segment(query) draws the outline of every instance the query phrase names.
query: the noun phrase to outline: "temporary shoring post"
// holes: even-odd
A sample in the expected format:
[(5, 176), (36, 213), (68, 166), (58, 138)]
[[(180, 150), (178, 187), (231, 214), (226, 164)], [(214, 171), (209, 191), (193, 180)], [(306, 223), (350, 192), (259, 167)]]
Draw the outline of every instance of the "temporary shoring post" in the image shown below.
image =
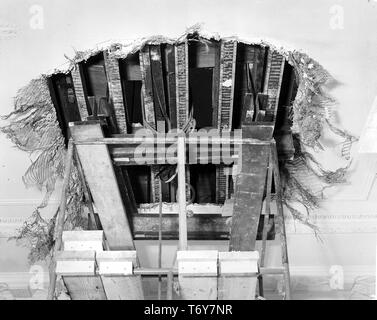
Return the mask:
[(178, 186), (179, 200), (178, 198), (179, 204), (179, 250), (187, 250), (187, 226), (186, 205), (186, 190), (185, 167), (186, 154), (185, 150), (186, 146), (185, 145), (185, 136), (180, 135), (177, 140), (178, 172)]
[(47, 299), (52, 300), (54, 299), (56, 283), (56, 275), (55, 271), (56, 265), (55, 257), (57, 252), (60, 250), (62, 243), (62, 236), (64, 224), (65, 213), (67, 201), (67, 193), (73, 160), (73, 154), (74, 150), (73, 141), (69, 140), (68, 149), (66, 157), (65, 166), (65, 171), (63, 184), (62, 191), (61, 200), (56, 223), (55, 230), (54, 239), (55, 241), (50, 269), (50, 281)]

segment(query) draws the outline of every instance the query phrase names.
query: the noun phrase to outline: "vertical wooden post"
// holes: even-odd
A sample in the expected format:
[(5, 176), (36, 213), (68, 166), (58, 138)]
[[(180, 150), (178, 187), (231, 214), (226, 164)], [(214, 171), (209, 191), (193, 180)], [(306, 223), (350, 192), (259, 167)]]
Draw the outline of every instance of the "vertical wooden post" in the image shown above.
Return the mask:
[(187, 250), (187, 227), (186, 204), (186, 186), (185, 163), (186, 158), (185, 145), (185, 136), (179, 136), (177, 142), (178, 174), (178, 188), (179, 200), (178, 198), (179, 206), (179, 250)]
[(54, 298), (56, 283), (56, 275), (55, 271), (56, 265), (55, 257), (57, 252), (60, 250), (62, 243), (62, 236), (64, 224), (64, 220), (67, 200), (66, 193), (68, 188), (72, 165), (73, 159), (73, 143), (71, 139), (68, 145), (68, 149), (66, 157), (65, 166), (65, 171), (62, 190), (60, 205), (57, 219), (54, 232), (54, 238), (55, 242), (53, 251), (52, 256), (50, 268), (50, 281), (47, 299), (52, 301)]
[(279, 229), (281, 247), (282, 259), (282, 263), (284, 270), (285, 293), (285, 297), (288, 301), (291, 299), (290, 276), (288, 259), (287, 242), (285, 227), (284, 216), (282, 201), (281, 186), (279, 170), (278, 158), (277, 154), (276, 145), (272, 143), (272, 148), (271, 152), (273, 159), (273, 165), (275, 189), (276, 195), (277, 213), (275, 217), (277, 223), (276, 223), (280, 230)]

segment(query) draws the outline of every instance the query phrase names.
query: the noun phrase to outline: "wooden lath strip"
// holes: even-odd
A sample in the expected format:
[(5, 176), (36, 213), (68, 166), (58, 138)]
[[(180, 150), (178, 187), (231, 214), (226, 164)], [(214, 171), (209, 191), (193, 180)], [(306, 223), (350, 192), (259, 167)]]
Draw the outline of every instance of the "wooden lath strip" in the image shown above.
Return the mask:
[(119, 61), (109, 52), (104, 52), (104, 59), (109, 91), (110, 100), (113, 106), (115, 115), (117, 128), (119, 133), (127, 133), (127, 124), (124, 104), (119, 66)]
[(268, 110), (274, 114), (274, 120), (275, 122), (277, 111), (282, 81), (283, 75), (284, 70), (285, 60), (284, 56), (275, 51), (271, 52), (271, 49), (269, 49), (267, 59), (267, 65), (265, 78), (264, 89), (264, 93), (268, 95)]
[[(189, 70), (188, 63), (188, 41), (187, 39), (182, 43), (175, 45), (175, 61), (176, 101), (177, 129), (183, 129), (187, 122), (189, 118), (189, 79), (188, 74)], [(189, 186), (190, 182), (190, 172), (188, 166), (186, 169), (186, 182)], [(190, 199), (190, 188), (187, 188), (186, 195), (187, 198)]]
[(186, 41), (175, 46), (175, 59), (176, 81), (176, 92), (177, 114), (177, 128), (182, 129), (186, 123), (188, 119), (189, 113), (189, 95), (188, 72), (188, 44), (187, 39)]
[(74, 86), (78, 107), (81, 118), (82, 121), (86, 121), (87, 117), (89, 116), (88, 112), (86, 99), (84, 91), (84, 83), (82, 77), (82, 67), (80, 64), (76, 64), (73, 70), (71, 71), (72, 79)]
[[(217, 124), (219, 130), (231, 130), (232, 125), (234, 92), (235, 71), (236, 67), (237, 45), (237, 40), (230, 40), (228, 41), (221, 41), (220, 52), (219, 71), (220, 73), (218, 83), (218, 90), (219, 96), (218, 100), (217, 117), (218, 115)], [(216, 203), (222, 203), (230, 196), (227, 193), (230, 176), (225, 174), (224, 165), (219, 165), (216, 169)]]
[(237, 41), (235, 40), (228, 41), (221, 41), (220, 66), (219, 95), (218, 122), (218, 128), (222, 130), (230, 130), (231, 128), (233, 112), (234, 83), (236, 61)]

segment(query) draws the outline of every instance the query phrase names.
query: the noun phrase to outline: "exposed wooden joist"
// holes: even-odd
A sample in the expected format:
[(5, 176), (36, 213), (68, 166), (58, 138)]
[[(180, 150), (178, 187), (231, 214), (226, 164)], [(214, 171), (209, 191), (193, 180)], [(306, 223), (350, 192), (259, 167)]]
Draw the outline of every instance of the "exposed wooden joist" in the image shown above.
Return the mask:
[(219, 266), (218, 289), (218, 300), (255, 300), (255, 292), (257, 280), (258, 266), (258, 259), (259, 255), (257, 251), (252, 252), (219, 252)]
[[(188, 239), (228, 239), (229, 235), (231, 218), (227, 217), (223, 217), (220, 215), (209, 215), (199, 214), (191, 217), (187, 217), (187, 229)], [(132, 217), (132, 225), (135, 239), (158, 239), (159, 219), (158, 215), (154, 214), (140, 214)], [(162, 223), (163, 239), (178, 239), (179, 219), (177, 214), (164, 214), (162, 218)]]

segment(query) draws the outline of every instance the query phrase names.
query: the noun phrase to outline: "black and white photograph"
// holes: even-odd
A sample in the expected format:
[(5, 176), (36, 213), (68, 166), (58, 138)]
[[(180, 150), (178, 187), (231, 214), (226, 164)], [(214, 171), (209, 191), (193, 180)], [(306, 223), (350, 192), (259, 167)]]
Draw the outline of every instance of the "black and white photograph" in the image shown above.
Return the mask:
[(251, 301), (262, 308), (265, 300), (377, 300), (377, 0), (47, 0), (0, 0), (0, 300), (59, 300), (70, 305), (72, 300), (137, 300), (139, 318), (173, 318), (197, 316), (234, 317), (238, 300)]

